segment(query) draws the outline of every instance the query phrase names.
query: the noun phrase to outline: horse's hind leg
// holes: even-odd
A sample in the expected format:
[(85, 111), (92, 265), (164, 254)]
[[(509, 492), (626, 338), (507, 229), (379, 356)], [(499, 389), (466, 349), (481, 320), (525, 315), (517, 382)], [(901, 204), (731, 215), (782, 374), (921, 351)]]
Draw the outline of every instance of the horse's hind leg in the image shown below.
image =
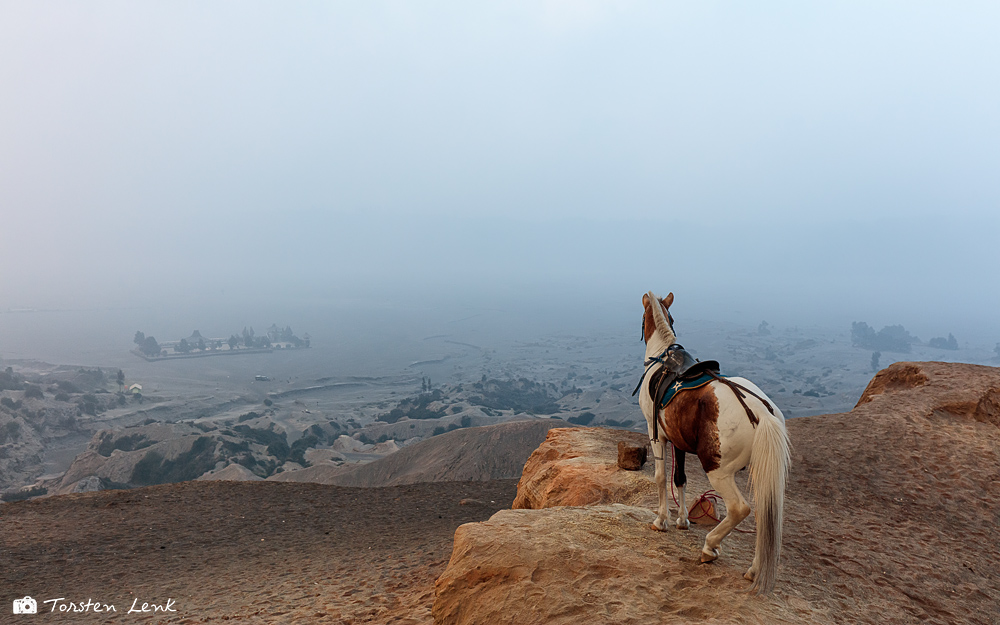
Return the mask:
[(657, 515), (652, 525), (652, 529), (659, 531), (665, 531), (670, 521), (670, 515), (666, 490), (667, 476), (665, 465), (665, 453), (668, 443), (662, 440), (651, 441), (651, 445), (654, 456), (654, 462), (655, 472), (654, 476), (658, 495), (658, 506)]
[(726, 516), (706, 537), (701, 557), (701, 562), (709, 562), (716, 559), (720, 554), (719, 548), (723, 539), (744, 519), (750, 514), (750, 507), (735, 483), (734, 474), (717, 471), (708, 473), (709, 480), (715, 490), (724, 500), (727, 512)]
[(688, 511), (686, 506), (685, 491), (686, 480), (685, 465), (685, 452), (673, 447), (675, 462), (673, 480), (678, 492), (678, 517), (676, 523), (677, 529), (688, 529), (690, 524), (688, 518)]

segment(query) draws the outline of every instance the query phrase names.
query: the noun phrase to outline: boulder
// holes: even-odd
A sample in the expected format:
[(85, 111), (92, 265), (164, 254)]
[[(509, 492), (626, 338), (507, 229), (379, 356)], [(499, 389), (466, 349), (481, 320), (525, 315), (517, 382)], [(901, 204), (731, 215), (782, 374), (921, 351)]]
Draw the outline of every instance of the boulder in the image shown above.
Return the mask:
[(648, 448), (645, 444), (641, 446), (630, 445), (624, 441), (619, 441), (618, 446), (618, 467), (625, 470), (634, 471), (641, 470), (647, 458), (647, 452)]

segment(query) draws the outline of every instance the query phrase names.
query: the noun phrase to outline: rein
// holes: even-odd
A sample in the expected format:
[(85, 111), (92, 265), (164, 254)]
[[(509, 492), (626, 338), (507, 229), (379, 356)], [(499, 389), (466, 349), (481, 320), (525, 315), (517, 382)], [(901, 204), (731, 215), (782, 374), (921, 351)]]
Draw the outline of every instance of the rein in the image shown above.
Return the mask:
[[(647, 374), (652, 368), (657, 363), (664, 367), (666, 366), (665, 356), (673, 349), (683, 349), (679, 344), (675, 343), (669, 346), (665, 349), (657, 356), (651, 357), (644, 362), (646, 368), (632, 394), (633, 397), (640, 389)], [(659, 419), (658, 414), (659, 410), (654, 401), (653, 408), (654, 412), (653, 433), (652, 442), (658, 439), (658, 425)], [(658, 460), (663, 460), (655, 456), (655, 448), (654, 450), (654, 458)]]

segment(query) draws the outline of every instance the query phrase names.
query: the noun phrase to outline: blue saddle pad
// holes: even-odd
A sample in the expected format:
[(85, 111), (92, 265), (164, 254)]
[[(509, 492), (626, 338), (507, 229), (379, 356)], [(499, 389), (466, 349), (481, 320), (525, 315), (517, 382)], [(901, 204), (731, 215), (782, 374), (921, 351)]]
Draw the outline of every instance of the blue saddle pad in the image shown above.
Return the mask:
[(689, 380), (679, 380), (670, 385), (665, 391), (660, 403), (661, 408), (666, 407), (673, 398), (680, 392), (686, 390), (697, 389), (709, 383), (714, 379), (712, 375), (705, 373), (697, 377)]

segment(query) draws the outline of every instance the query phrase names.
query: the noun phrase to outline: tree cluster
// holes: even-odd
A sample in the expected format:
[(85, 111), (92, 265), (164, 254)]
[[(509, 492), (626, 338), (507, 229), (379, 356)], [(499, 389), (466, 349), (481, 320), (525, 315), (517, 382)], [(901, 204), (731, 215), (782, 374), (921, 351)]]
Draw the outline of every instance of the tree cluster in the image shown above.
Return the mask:
[(853, 346), (880, 351), (909, 353), (911, 349), (911, 344), (920, 341), (908, 333), (902, 325), (884, 326), (878, 333), (865, 322), (852, 322), (851, 338)]
[(928, 345), (931, 347), (952, 350), (957, 350), (959, 347), (956, 338), (949, 332), (948, 338), (936, 337), (929, 340)]

